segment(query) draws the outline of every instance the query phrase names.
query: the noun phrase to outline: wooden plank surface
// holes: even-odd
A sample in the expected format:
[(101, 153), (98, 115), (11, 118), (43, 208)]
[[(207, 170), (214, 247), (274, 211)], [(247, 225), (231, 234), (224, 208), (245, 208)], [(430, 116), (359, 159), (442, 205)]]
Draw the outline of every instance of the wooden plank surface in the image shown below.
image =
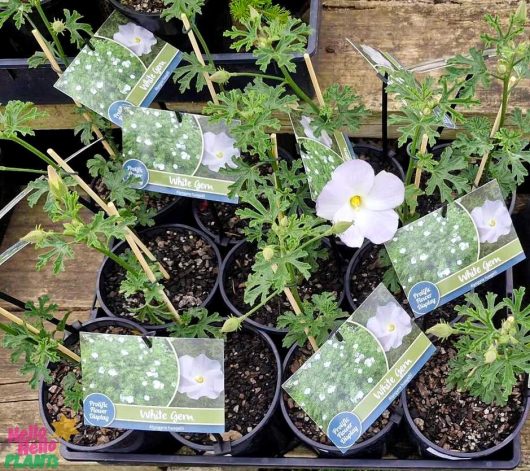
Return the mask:
[[(381, 86), (372, 69), (352, 48), (346, 41), (346, 37), (383, 49), (395, 55), (404, 65), (409, 66), (425, 61), (464, 52), (470, 47), (479, 45), (479, 34), (487, 29), (482, 17), (488, 12), (506, 15), (517, 7), (518, 0), (323, 0), (318, 52), (315, 63), (321, 86), (325, 87), (334, 82), (351, 85), (361, 97), (372, 114), (363, 120), (360, 130), (354, 133), (353, 137), (378, 137), (381, 131), (380, 121)], [(36, 122), (37, 129), (71, 129), (81, 118), (75, 113), (73, 105), (44, 105), (43, 107), (53, 118)], [(483, 103), (476, 113), (483, 115), (494, 116), (499, 105), (498, 94), (494, 92), (481, 95)], [(526, 109), (530, 99), (530, 88), (527, 80), (513, 95), (513, 104)], [(169, 108), (189, 112), (199, 112), (203, 103), (169, 103)], [(283, 132), (290, 130), (289, 121), (282, 117)], [(390, 137), (396, 137), (395, 129), (390, 128)], [(389, 105), (390, 110), (396, 109), (396, 104), (391, 101)]]

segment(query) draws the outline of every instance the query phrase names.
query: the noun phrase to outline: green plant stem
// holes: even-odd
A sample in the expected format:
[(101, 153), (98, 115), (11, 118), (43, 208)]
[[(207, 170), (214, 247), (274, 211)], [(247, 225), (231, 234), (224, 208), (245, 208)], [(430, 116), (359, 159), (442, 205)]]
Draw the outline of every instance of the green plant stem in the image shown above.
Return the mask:
[(320, 110), (316, 103), (314, 103), (304, 91), (298, 86), (285, 66), (281, 66), (280, 69), (284, 77), (284, 80), (290, 87), (299, 98), (303, 101), (310, 105), (315, 112), (315, 113), (319, 114)]
[(10, 140), (25, 148), (25, 149), (29, 151), (49, 165), (56, 169), (58, 168), (54, 161), (46, 155), (30, 144), (17, 136), (12, 136), (8, 139)]
[(61, 43), (59, 39), (45, 13), (40, 2), (36, 2), (35, 6), (52, 39), (63, 62), (65, 66), (69, 66), (69, 60), (65, 53)]
[(418, 145), (418, 142), (421, 137), (422, 133), (420, 128), (418, 128), (412, 141), (410, 149), (409, 162), (406, 174), (405, 183), (405, 187), (411, 183), (415, 167), (415, 161), (414, 157), (415, 157)]
[(96, 247), (97, 252), (98, 251), (113, 261), (121, 267), (128, 272), (136, 272), (137, 270), (119, 257), (113, 252), (105, 247), (101, 246), (102, 247)]
[(249, 317), (265, 305), (274, 298), (279, 295), (281, 291), (276, 291), (263, 300), (262, 302), (255, 306), (250, 310), (246, 313), (244, 315), (240, 316), (243, 320)]
[(303, 249), (317, 241), (330, 236), (333, 235), (333, 231), (330, 228), (329, 230), (321, 234), (314, 237), (303, 244), (297, 249), (299, 250), (303, 250)]
[(47, 173), (46, 171), (33, 169), (10, 167), (0, 166), (0, 171), (11, 172), (18, 172), (33, 173), (37, 174), (46, 175)]
[[(203, 50), (205, 54), (207, 63), (212, 64), (215, 68), (215, 63), (213, 59), (212, 55), (206, 42), (200, 31), (197, 27), (194, 22), (191, 22), (191, 27)], [(221, 91), (224, 91), (224, 84), (218, 84)]]
[(230, 73), (231, 78), (232, 77), (246, 77), (261, 78), (265, 80), (273, 80), (278, 81), (284, 83), (286, 83), (285, 79), (283, 78), (272, 75), (267, 74), (253, 73), (248, 72), (244, 73), (242, 72), (240, 73)]

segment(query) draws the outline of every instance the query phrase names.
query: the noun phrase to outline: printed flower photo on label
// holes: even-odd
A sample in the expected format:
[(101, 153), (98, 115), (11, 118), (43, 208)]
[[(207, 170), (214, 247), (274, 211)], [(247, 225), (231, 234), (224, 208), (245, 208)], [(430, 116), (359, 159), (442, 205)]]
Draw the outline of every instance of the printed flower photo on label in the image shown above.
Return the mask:
[(134, 23), (131, 22), (124, 25), (120, 25), (118, 28), (118, 32), (113, 35), (113, 39), (129, 49), (135, 54), (139, 56), (142, 56), (150, 53), (153, 46), (157, 44), (157, 40), (153, 33), (146, 29)]

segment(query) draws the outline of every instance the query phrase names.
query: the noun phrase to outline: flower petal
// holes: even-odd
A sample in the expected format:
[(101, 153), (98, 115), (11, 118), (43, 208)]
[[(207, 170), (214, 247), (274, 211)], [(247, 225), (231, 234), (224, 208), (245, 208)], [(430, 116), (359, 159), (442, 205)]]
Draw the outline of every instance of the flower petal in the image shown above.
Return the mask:
[(355, 248), (357, 247), (361, 247), (364, 241), (364, 234), (360, 232), (356, 226), (352, 225), (349, 229), (342, 233), (340, 236), (341, 241), (349, 247)]
[(375, 176), (374, 182), (369, 194), (366, 197), (364, 203), (367, 208), (373, 210), (381, 210), (394, 209), (403, 203), (405, 195), (405, 187), (403, 181), (393, 174), (385, 171), (383, 171)]
[(357, 212), (355, 220), (355, 225), (362, 234), (374, 244), (381, 244), (390, 240), (395, 234), (398, 228), (399, 220), (398, 214), (393, 210), (390, 209), (382, 211), (373, 211), (361, 208)]
[(348, 199), (355, 195), (363, 196), (367, 196), (374, 184), (375, 176), (374, 170), (370, 164), (360, 159), (354, 159), (346, 162), (337, 167), (333, 173), (331, 181), (326, 186), (330, 184), (340, 186), (345, 193), (347, 193)]

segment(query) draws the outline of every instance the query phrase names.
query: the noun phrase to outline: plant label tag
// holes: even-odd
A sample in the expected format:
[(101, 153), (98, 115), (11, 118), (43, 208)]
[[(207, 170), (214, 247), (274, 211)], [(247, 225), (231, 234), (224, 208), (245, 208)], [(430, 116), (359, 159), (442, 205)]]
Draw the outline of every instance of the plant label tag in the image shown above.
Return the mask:
[(512, 223), (511, 218), (497, 181), (494, 180), (447, 205), (399, 229), (392, 240), (384, 245), (416, 317), (423, 315), (471, 290), (525, 259), (525, 255)]
[(229, 187), (236, 181), (236, 176), (228, 171), (237, 167), (236, 160), (240, 155), (240, 151), (235, 146), (235, 141), (230, 135), (226, 125), (219, 123), (213, 123), (205, 116), (168, 111), (142, 108), (127, 108), (123, 115), (123, 150), (125, 158), (124, 167), (128, 174), (134, 178), (134, 187), (149, 191), (237, 204), (237, 197), (229, 197)]
[(224, 341), (217, 339), (200, 339), (149, 337), (148, 342), (140, 336), (80, 332), (84, 424), (91, 426), (169, 432), (223, 433), (225, 429), (224, 400)]
[(333, 171), (344, 162), (354, 159), (356, 156), (349, 140), (342, 132), (337, 132), (330, 136), (326, 131), (322, 131), (319, 135), (313, 123), (309, 117), (291, 114), (290, 117), (296, 140), (299, 147), (312, 199), (315, 201), (325, 185), (330, 181)]
[[(314, 354), (283, 384), (283, 388), (328, 437), (330, 441), (344, 453), (356, 443), (368, 429), (391, 405), (405, 387), (419, 371), (436, 350), (425, 334), (416, 326), (411, 317), (398, 303), (384, 285), (380, 284), (325, 344)], [(389, 416), (384, 419), (388, 422)]]
[[(386, 70), (396, 71), (397, 70), (404, 70), (406, 69), (395, 57), (388, 53), (364, 44), (357, 44), (349, 39), (346, 39), (350, 44), (372, 67), (383, 81), (387, 83)], [(452, 120), (449, 115), (445, 114), (443, 118), (444, 127), (451, 129), (456, 129), (456, 125)], [(439, 108), (435, 108), (434, 113), (438, 116), (442, 113)]]
[(181, 61), (181, 52), (171, 45), (156, 37), (149, 31), (119, 13), (115, 10), (103, 24), (64, 72), (54, 87), (120, 127), (124, 108), (132, 106), (149, 106)]

